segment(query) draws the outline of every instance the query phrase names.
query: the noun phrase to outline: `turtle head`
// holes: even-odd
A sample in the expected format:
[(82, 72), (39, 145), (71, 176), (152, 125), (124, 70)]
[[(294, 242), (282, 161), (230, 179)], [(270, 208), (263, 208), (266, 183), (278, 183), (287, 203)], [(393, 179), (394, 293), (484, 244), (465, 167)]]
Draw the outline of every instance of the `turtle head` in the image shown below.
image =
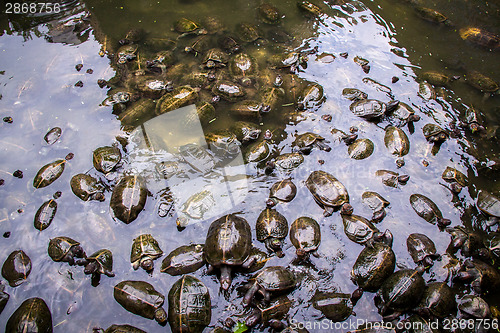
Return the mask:
[(92, 261), (87, 263), (84, 269), (84, 273), (87, 274), (93, 274), (97, 272), (99, 267), (99, 263), (98, 265), (97, 261), (94, 260)]
[(352, 215), (353, 211), (353, 209), (352, 205), (348, 203), (344, 203), (341, 208), (341, 214), (346, 215)]
[(276, 204), (277, 206), (278, 200), (275, 198), (269, 198), (266, 200), (266, 204), (268, 208), (271, 208), (275, 206)]
[(155, 311), (154, 316), (155, 320), (160, 324), (166, 324), (167, 320), (167, 314), (165, 310), (161, 307), (160, 307)]
[(229, 288), (232, 282), (231, 274), (231, 270), (229, 266), (225, 265), (222, 265), (220, 269), (221, 270), (220, 279), (221, 289), (225, 291), (227, 291)]
[(413, 114), (409, 116), (408, 119), (409, 122), (416, 122), (420, 120), (422, 118), (419, 115)]
[(307, 252), (302, 248), (297, 248), (296, 250), (296, 254), (299, 259), (304, 259), (307, 254)]
[(143, 269), (149, 272), (153, 270), (154, 266), (153, 260), (150, 257), (146, 256), (141, 259), (141, 263), (140, 264)]
[(76, 245), (78, 246), (74, 246), (72, 249), (73, 256), (79, 258), (85, 258), (86, 256), (86, 255), (83, 249), (80, 245)]

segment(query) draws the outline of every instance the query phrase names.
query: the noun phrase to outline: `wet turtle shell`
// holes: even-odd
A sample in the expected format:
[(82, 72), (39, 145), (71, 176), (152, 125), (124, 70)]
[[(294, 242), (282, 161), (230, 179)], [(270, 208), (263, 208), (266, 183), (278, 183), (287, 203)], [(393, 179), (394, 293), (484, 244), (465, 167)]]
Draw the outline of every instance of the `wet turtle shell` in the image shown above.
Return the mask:
[(443, 87), (441, 86), (446, 86), (452, 80), (448, 76), (442, 73), (433, 71), (426, 71), (428, 72), (424, 72), (419, 75), (419, 78), (426, 81), (434, 86)]
[(197, 270), (203, 266), (205, 262), (203, 254), (204, 250), (204, 245), (200, 244), (193, 244), (189, 245), (184, 245), (175, 249), (170, 253), (167, 256), (162, 263), (161, 272), (170, 274), (174, 276), (178, 275), (191, 273)]
[(421, 120), (419, 115), (415, 114), (415, 111), (407, 104), (399, 101), (398, 107), (393, 110), (390, 116), (390, 122), (396, 126), (401, 127), (407, 124)]
[(73, 193), (79, 198), (84, 201), (92, 200), (105, 201), (104, 190), (104, 186), (99, 183), (97, 179), (89, 175), (85, 174), (77, 174), (71, 178), (70, 183), (71, 188)]
[(308, 154), (312, 150), (313, 146), (317, 146), (319, 149), (327, 151), (327, 152), (331, 150), (331, 147), (330, 147), (324, 143), (325, 138), (318, 134), (310, 132), (306, 132), (297, 136), (293, 144), (299, 149), (301, 153)]
[[(195, 219), (203, 219), (204, 214), (212, 208), (215, 204), (215, 200), (214, 200), (212, 192), (208, 190), (203, 190), (196, 193), (189, 197), (187, 201), (183, 204), (181, 208), (181, 212), (185, 214), (189, 217)], [(182, 226), (185, 227), (185, 225)]]
[(167, 321), (167, 316), (165, 311), (162, 307), (165, 298), (164, 295), (159, 292), (149, 283), (142, 281), (135, 281), (127, 280), (121, 282), (114, 286), (114, 290), (113, 294), (116, 301), (125, 309), (130, 312), (148, 319), (155, 319), (158, 323), (162, 324)]
[(348, 318), (353, 314), (353, 305), (350, 294), (331, 292), (316, 292), (311, 301), (314, 308), (320, 311), (325, 317), (333, 322), (340, 322), (344, 321)]
[(164, 95), (168, 91), (172, 91), (172, 82), (162, 79), (156, 76), (144, 75), (135, 76), (126, 83), (136, 90), (141, 96), (154, 99), (157, 99)]
[(222, 50), (218, 48), (212, 48), (207, 51), (202, 61), (206, 68), (219, 68), (225, 66), (225, 65), (228, 61), (228, 55)]
[(128, 44), (130, 45), (125, 45), (121, 47), (117, 50), (116, 57), (116, 62), (121, 65), (125, 64), (130, 61), (134, 60), (137, 56), (138, 46), (137, 44)]
[(53, 331), (52, 316), (49, 308), (43, 299), (35, 297), (25, 300), (14, 312), (9, 318), (6, 325), (5, 332), (37, 332), (52, 333)]
[(386, 215), (385, 211), (385, 207), (386, 207), (391, 203), (388, 201), (379, 194), (371, 191), (367, 191), (362, 194), (362, 199), (363, 203), (369, 207), (373, 212), (372, 222), (377, 223), (381, 221)]
[(176, 333), (190, 333), (201, 332), (204, 328), (210, 324), (211, 318), (211, 301), (208, 289), (201, 281), (196, 278), (189, 275), (186, 275), (173, 284), (168, 296), (168, 318), (172, 331)]
[(319, 16), (323, 15), (323, 11), (316, 5), (306, 0), (302, 0), (297, 2), (297, 5), (299, 9), (307, 13), (315, 16)]
[(271, 186), (270, 191), (269, 198), (267, 202), (266, 202), (268, 207), (271, 207), (275, 205), (280, 201), (284, 202), (288, 202), (292, 201), (295, 197), (297, 192), (297, 186), (293, 183), (291, 179), (287, 178), (287, 179), (282, 180), (275, 183)]
[(409, 310), (415, 307), (422, 298), (425, 287), (425, 282), (418, 270), (406, 269), (395, 272), (387, 278), (381, 286), (377, 294), (374, 299), (380, 314), (385, 316), (389, 310), (397, 312), (401, 312)]
[(238, 140), (243, 143), (245, 143), (249, 141), (257, 140), (259, 137), (262, 130), (252, 123), (243, 121), (238, 121), (233, 124), (231, 128), (233, 133), (236, 135), (237, 140)]
[(244, 157), (244, 159), (246, 163), (255, 162), (257, 163), (266, 160), (270, 155), (270, 148), (268, 143), (265, 139), (261, 141), (257, 142), (247, 148)]
[(220, 157), (229, 156), (234, 156), (240, 153), (241, 142), (239, 142), (235, 134), (230, 131), (226, 129), (206, 133), (205, 135), (205, 139), (209, 146), (210, 150)]
[(416, 309), (416, 311), (424, 317), (439, 318), (443, 318), (451, 314), (456, 314), (457, 306), (455, 299), (455, 292), (445, 282), (434, 282), (428, 284), (423, 293), (422, 299)]
[(115, 187), (111, 196), (110, 205), (116, 218), (125, 223), (128, 224), (135, 220), (143, 209), (145, 205), (147, 197), (147, 191), (144, 180), (139, 176), (131, 176), (124, 176)]
[(477, 196), (476, 205), (480, 211), (490, 218), (490, 222), (487, 224), (492, 225), (497, 223), (500, 218), (500, 199), (485, 190), (481, 190)]
[(287, 153), (279, 155), (275, 158), (274, 163), (280, 170), (286, 171), (290, 171), (295, 168), (299, 166), (304, 160), (304, 158), (302, 154), (298, 153)]
[(114, 324), (110, 326), (103, 332), (106, 333), (148, 333), (144, 331), (128, 324), (120, 325), (119, 325)]
[(256, 230), (257, 240), (265, 243), (267, 249), (271, 252), (276, 252), (279, 257), (283, 257), (282, 248), (282, 243), (284, 239), (288, 234), (288, 223), (285, 217), (277, 211), (273, 209), (266, 208), (262, 211), (257, 219), (256, 226)]
[(249, 288), (243, 299), (243, 304), (248, 305), (250, 304), (255, 294), (258, 291), (265, 295), (265, 299), (269, 300), (269, 293), (285, 292), (295, 288), (297, 281), (291, 270), (281, 266), (270, 266), (257, 273), (252, 277), (247, 285)]
[(412, 194), (410, 197), (410, 204), (416, 213), (422, 218), (428, 222), (432, 224), (436, 224), (441, 227), (449, 225), (451, 221), (447, 219), (444, 219), (440, 210), (437, 206), (432, 200), (425, 196), (420, 194)]
[(9, 254), (2, 267), (2, 275), (8, 282), (11, 287), (16, 287), (25, 282), (31, 272), (32, 266), (31, 260), (25, 252), (21, 250), (16, 250)]
[(500, 286), (500, 272), (493, 266), (480, 260), (475, 259), (471, 260), (466, 258), (460, 270), (453, 278), (453, 282), (462, 282), (469, 283), (473, 290), (478, 294), (485, 294), (496, 291)]
[(245, 324), (249, 327), (255, 327), (259, 322), (266, 326), (273, 326), (273, 323), (277, 323), (287, 315), (293, 303), (287, 296), (282, 295), (272, 300), (269, 304), (266, 302), (257, 304), (256, 311), (250, 316), (245, 320)]
[(317, 221), (309, 217), (299, 217), (291, 224), (290, 231), (290, 239), (291, 243), (295, 246), (298, 257), (304, 257), (307, 253), (314, 252), (318, 249), (321, 241), (321, 234), (320, 227)]
[(436, 93), (434, 89), (431, 84), (425, 81), (423, 81), (419, 83), (419, 86), (418, 95), (424, 99), (424, 100), (428, 100), (435, 99), (436, 97)]
[(450, 182), (456, 182), (462, 186), (467, 186), (468, 182), (467, 177), (461, 172), (454, 168), (447, 166), (442, 175), (443, 180)]
[(467, 27), (459, 30), (460, 37), (465, 40), (485, 48), (495, 50), (500, 47), (500, 36), (491, 32), (475, 27)]
[(448, 18), (446, 16), (439, 12), (435, 10), (425, 7), (421, 6), (418, 6), (414, 7), (417, 14), (423, 19), (430, 22), (435, 23), (443, 23), (447, 22)]
[(351, 101), (355, 101), (364, 100), (368, 98), (368, 95), (362, 91), (356, 88), (344, 88), (342, 91), (342, 96), (347, 99)]
[(465, 78), (467, 83), (473, 87), (485, 93), (493, 93), (497, 92), (500, 88), (497, 82), (491, 78), (481, 73), (476, 71), (472, 71), (467, 74)]
[(407, 155), (410, 149), (410, 143), (408, 138), (404, 131), (397, 127), (393, 126), (388, 126), (385, 131), (384, 141), (385, 145), (392, 154), (401, 157)]
[(145, 267), (142, 263), (143, 258), (149, 258), (151, 261), (151, 266), (144, 269), (149, 270), (153, 269), (152, 259), (153, 260), (158, 258), (164, 253), (159, 246), (158, 242), (154, 239), (152, 235), (148, 234), (143, 234), (134, 239), (132, 246), (130, 260), (133, 265), (133, 269), (138, 269), (140, 266)]
[(74, 265), (74, 257), (82, 258), (86, 256), (83, 250), (80, 245), (80, 243), (71, 238), (63, 236), (59, 236), (51, 239), (48, 246), (48, 253), (52, 260), (56, 262), (64, 261), (68, 261), (70, 265)]
[(34, 227), (39, 230), (42, 231), (49, 227), (53, 220), (57, 211), (57, 203), (54, 199), (50, 199), (42, 204), (40, 208), (37, 211), (34, 218)]
[[(226, 269), (230, 266), (238, 266), (242, 265), (249, 255), (251, 248), (251, 229), (246, 220), (233, 214), (229, 214), (222, 217), (214, 221), (209, 227), (204, 248), (204, 257), (208, 264), (216, 268)], [(224, 276), (224, 282), (221, 275), (221, 282), (223, 289), (227, 290), (231, 282), (230, 277)], [(230, 272), (225, 272), (229, 274)]]
[(248, 54), (244, 53), (235, 54), (231, 59), (229, 63), (229, 69), (231, 73), (234, 77), (245, 77), (257, 75), (258, 71), (258, 66), (257, 62), (254, 57), (253, 57)]
[(491, 312), (490, 308), (488, 304), (484, 299), (479, 296), (473, 295), (466, 295), (461, 298), (459, 302), (458, 307), (461, 313), (466, 314), (470, 318), (474, 318), (483, 319), (491, 317)]
[(345, 233), (350, 240), (359, 244), (364, 244), (372, 240), (372, 239), (379, 231), (371, 222), (364, 218), (360, 216), (356, 215), (342, 215), (342, 219)]
[(247, 23), (238, 23), (236, 27), (236, 32), (239, 38), (243, 41), (249, 43), (253, 42), (261, 38), (261, 34), (258, 28), (254, 25)]
[(394, 272), (396, 259), (392, 248), (384, 243), (377, 242), (370, 246), (365, 246), (358, 256), (351, 271), (351, 280), (360, 288), (365, 291), (373, 292), (377, 291), (385, 280)]
[(219, 80), (212, 89), (212, 93), (230, 102), (234, 102), (240, 100), (244, 97), (246, 93), (242, 86), (238, 84), (228, 80)]
[(374, 150), (374, 145), (373, 143), (370, 139), (364, 138), (360, 139), (356, 139), (353, 143), (348, 146), (348, 151), (349, 157), (350, 157), (357, 160), (361, 160), (371, 156)]
[[(93, 274), (104, 274), (108, 276), (113, 277), (115, 273), (112, 273), (113, 263), (113, 259), (111, 251), (107, 249), (101, 249), (86, 258), (87, 262), (85, 269), (85, 273), (88, 274), (92, 273)], [(89, 264), (96, 265), (95, 272), (93, 269), (89, 269)]]
[(433, 264), (432, 260), (440, 257), (436, 252), (435, 244), (430, 238), (423, 234), (417, 233), (413, 233), (408, 236), (406, 243), (408, 251), (416, 264), (424, 264), (425, 266), (429, 266)]
[(121, 160), (122, 159), (122, 155), (118, 147), (110, 146), (106, 146), (104, 147), (100, 147), (95, 150), (92, 155), (94, 166), (95, 169), (105, 174), (112, 171)]
[(318, 109), (322, 105), (325, 100), (324, 92), (323, 88), (320, 84), (316, 83), (311, 83), (307, 84), (298, 96), (296, 102), (299, 110), (307, 110), (314, 111)]
[(448, 133), (443, 129), (439, 126), (435, 124), (430, 123), (423, 126), (422, 130), (425, 137), (428, 142), (437, 143), (444, 142), (448, 137)]
[(34, 178), (33, 185), (36, 189), (45, 187), (51, 184), (60, 177), (64, 170), (66, 162), (66, 160), (57, 160), (53, 162), (45, 165), (39, 170)]
[(396, 188), (400, 185), (405, 185), (409, 179), (409, 175), (400, 175), (399, 173), (389, 170), (378, 170), (374, 173), (377, 177), (381, 177), (382, 183), (387, 186)]
[(244, 271), (249, 273), (256, 272), (262, 269), (266, 265), (267, 261), (271, 259), (267, 252), (265, 252), (256, 247), (252, 247), (250, 254), (247, 260), (247, 262), (251, 262), (252, 264), (247, 266), (245, 262), (243, 268), (246, 270)]
[(60, 137), (62, 133), (62, 129), (59, 127), (54, 127), (48, 131), (44, 137), (44, 141), (49, 145), (51, 145), (55, 143)]
[(261, 101), (265, 110), (267, 110), (267, 112), (271, 112), (276, 113), (280, 108), (282, 104), (282, 100), (284, 99), (285, 93), (284, 89), (280, 87), (268, 87), (261, 91)]
[(118, 118), (123, 126), (128, 127), (134, 127), (139, 125), (150, 119), (154, 116), (154, 111), (156, 106), (152, 99), (147, 98), (143, 98), (135, 102), (128, 106), (126, 110), (119, 114)]
[(223, 49), (230, 54), (235, 53), (239, 51), (241, 47), (239, 41), (234, 37), (230, 35), (222, 35), (218, 40), (218, 45)]
[(181, 18), (174, 23), (174, 30), (180, 33), (193, 33), (200, 29), (201, 27), (199, 24), (189, 19), (185, 18)]
[(379, 119), (387, 113), (394, 109), (398, 105), (399, 101), (392, 101), (388, 104), (382, 102), (378, 100), (372, 99), (363, 99), (365, 100), (354, 101), (349, 107), (352, 113), (360, 117), (364, 118), (368, 120), (375, 120)]
[(156, 115), (160, 115), (167, 112), (174, 110), (191, 103), (195, 101), (198, 97), (197, 90), (189, 86), (181, 86), (176, 88), (175, 88), (170, 92), (166, 94), (157, 102), (155, 111)]
[(258, 8), (259, 13), (261, 18), (264, 22), (268, 24), (275, 25), (279, 24), (283, 15), (279, 12), (278, 8), (277, 8), (269, 3), (262, 3)]
[(261, 102), (254, 100), (244, 100), (233, 104), (230, 108), (230, 112), (238, 116), (247, 118), (260, 120), (261, 117), (264, 110), (263, 104)]
[(342, 213), (347, 214), (352, 212), (352, 207), (349, 207), (349, 196), (347, 190), (343, 184), (330, 174), (324, 171), (313, 171), (306, 180), (306, 187), (308, 188), (317, 204), (325, 210), (323, 215), (328, 216), (333, 213), (333, 208), (342, 207)]

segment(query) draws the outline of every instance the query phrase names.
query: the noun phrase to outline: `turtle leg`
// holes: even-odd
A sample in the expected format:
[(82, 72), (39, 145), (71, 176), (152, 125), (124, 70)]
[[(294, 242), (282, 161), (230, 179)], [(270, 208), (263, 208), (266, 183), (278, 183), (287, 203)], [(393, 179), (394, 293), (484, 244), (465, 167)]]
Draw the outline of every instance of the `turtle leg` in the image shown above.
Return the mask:
[(230, 286), (232, 281), (231, 274), (231, 267), (228, 265), (221, 265), (220, 270), (220, 278), (221, 288), (226, 291), (228, 290)]
[(382, 221), (385, 217), (386, 216), (386, 212), (383, 208), (373, 213), (371, 221), (373, 223), (378, 223)]
[(438, 220), (437, 224), (439, 228), (444, 228), (451, 224), (451, 221), (448, 219), (442, 218)]
[(114, 277), (115, 275), (113, 272), (106, 270), (105, 269), (104, 274), (109, 277)]
[(315, 144), (318, 148), (327, 152), (331, 151), (331, 147), (325, 143), (321, 141), (316, 141)]
[(255, 309), (254, 310), (250, 316), (245, 320), (245, 324), (249, 327), (253, 327), (257, 325), (262, 319), (261, 313), (259, 310)]
[(73, 255), (70, 253), (66, 254), (63, 258), (62, 261), (68, 262), (71, 266), (75, 265), (75, 261)]
[(361, 288), (357, 288), (351, 295), (351, 299), (350, 297), (352, 304), (353, 302), (353, 306), (356, 305), (356, 304), (360, 298), (361, 298), (363, 294), (363, 289)]
[(334, 211), (333, 207), (327, 206), (325, 208), (324, 206), (324, 211), (323, 213), (324, 217), (328, 217), (332, 215)]
[(243, 269), (249, 269), (254, 265), (256, 261), (256, 257), (252, 257), (254, 256), (250, 257), (249, 256), (248, 260), (247, 260), (241, 265)]
[(255, 282), (254, 282), (249, 289), (243, 298), (243, 300), (242, 302), (244, 306), (249, 306), (251, 302), (254, 297), (255, 293), (260, 289), (259, 285)]

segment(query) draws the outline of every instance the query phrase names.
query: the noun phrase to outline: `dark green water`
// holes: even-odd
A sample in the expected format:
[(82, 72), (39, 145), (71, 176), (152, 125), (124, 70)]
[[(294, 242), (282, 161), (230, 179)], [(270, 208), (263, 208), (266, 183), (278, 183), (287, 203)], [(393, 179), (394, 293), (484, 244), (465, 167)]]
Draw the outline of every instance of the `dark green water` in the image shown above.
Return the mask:
[[(376, 146), (373, 155), (364, 160), (350, 159), (345, 145), (331, 141), (332, 152), (314, 150), (290, 175), (299, 189), (293, 202), (276, 206), (290, 224), (299, 216), (310, 216), (319, 222), (323, 234), (318, 258), (311, 259), (315, 268), (291, 264), (296, 252), (287, 237), (284, 258), (273, 258), (266, 264), (287, 266), (302, 277), (298, 286), (289, 296), (294, 302), (288, 318), (303, 322), (322, 320), (321, 314), (309, 303), (316, 290), (351, 293), (357, 287), (350, 281), (350, 269), (363, 247), (350, 241), (343, 232), (342, 220), (338, 211), (326, 219), (305, 186), (305, 181), (312, 171), (321, 169), (331, 173), (346, 186), (356, 214), (369, 218), (372, 212), (361, 203), (363, 191), (376, 191), (391, 202), (387, 216), (377, 227), (392, 231), (398, 267), (415, 267), (406, 247), (406, 238), (411, 232), (425, 233), (435, 242), (438, 253), (445, 254), (451, 237), (417, 216), (408, 203), (412, 193), (424, 194), (433, 200), (453, 225), (484, 231), (484, 218), (475, 207), (476, 194), (481, 188), (500, 196), (498, 181), (498, 136), (487, 140), (462, 129), (459, 136), (448, 139), (434, 156), (422, 133), (425, 123), (435, 123), (450, 130), (470, 105), (480, 109), (488, 130), (500, 125), (499, 95), (488, 96), (466, 84), (463, 75), (472, 70), (480, 71), (500, 83), (498, 53), (477, 47), (461, 39), (458, 30), (468, 26), (475, 26), (500, 34), (500, 3), (496, 1), (423, 1), (423, 5), (446, 14), (453, 25), (432, 24), (417, 16), (412, 5), (403, 1), (383, 1), (353, 1), (340, 6), (326, 2), (319, 3), (325, 14), (318, 18), (309, 18), (297, 9), (296, 1), (271, 1), (284, 15), (280, 27), (294, 38), (289, 48), (317, 49), (316, 53), (308, 56), (307, 67), (299, 72), (299, 77), (323, 85), (326, 100), (318, 110), (301, 112), (292, 121), (293, 106), (283, 106), (278, 112), (264, 116), (262, 128), (273, 130), (272, 148), (277, 152), (291, 152), (295, 133), (313, 131), (332, 141), (331, 129), (336, 128), (346, 131), (353, 125), (359, 129), (359, 137), (371, 139)], [(106, 192), (105, 202), (83, 202), (72, 193), (69, 184), (71, 177), (78, 173), (93, 172), (92, 153), (96, 148), (113, 144), (118, 136), (127, 137), (111, 107), (100, 106), (108, 92), (97, 85), (97, 79), (110, 79), (117, 75), (113, 56), (119, 40), (132, 28), (142, 28), (146, 33), (145, 40), (178, 38), (172, 23), (183, 16), (200, 22), (207, 16), (217, 16), (230, 32), (240, 21), (256, 24), (266, 33), (272, 27), (260, 22), (257, 10), (258, 1), (97, 1), (70, 2), (65, 12), (57, 16), (6, 14), (2, 6), (0, 46), (0, 117), (13, 117), (13, 123), (0, 123), (0, 177), (6, 181), (0, 188), (0, 234), (11, 232), (10, 238), (0, 238), (0, 262), (13, 251), (21, 248), (30, 256), (33, 268), (26, 282), (15, 288), (5, 287), (11, 298), (0, 316), (0, 327), (4, 327), (9, 317), (27, 297), (42, 297), (51, 309), (55, 332), (91, 332), (92, 328), (127, 323), (150, 332), (170, 331), (170, 326), (160, 327), (156, 322), (128, 313), (113, 299), (113, 286), (124, 280), (141, 280), (149, 282), (165, 296), (178, 278), (160, 272), (161, 257), (152, 275), (132, 269), (129, 259), (132, 240), (143, 232), (153, 234), (166, 254), (183, 244), (204, 242), (209, 224), (217, 217), (190, 226), (180, 233), (176, 230), (175, 217), (160, 218), (157, 213), (159, 192), (166, 184), (153, 177), (147, 179), (150, 196), (137, 220), (128, 225), (113, 219), (109, 204), (111, 192)], [(384, 186), (374, 175), (378, 169), (396, 170), (395, 157), (385, 148), (383, 125), (377, 126), (353, 115), (349, 110), (350, 102), (340, 95), (344, 87), (357, 87), (373, 98), (388, 102), (389, 96), (362, 82), (367, 76), (391, 88), (394, 98), (411, 105), (421, 118), (412, 134), (404, 127), (412, 145), (399, 172), (411, 175), (408, 184), (396, 189)], [(88, 254), (102, 248), (111, 249), (114, 259), (115, 278), (102, 277), (99, 286), (93, 287), (81, 267), (53, 262), (47, 255), (48, 239), (63, 235), (79, 240)], [(255, 236), (255, 222), (265, 203), (271, 185), (286, 176), (277, 172), (267, 175), (253, 163), (246, 166), (248, 193), (239, 204), (220, 215), (237, 212), (250, 223), (254, 246), (265, 249)], [(228, 297), (219, 294), (219, 280), (204, 267), (193, 274), (207, 285), (212, 299), (212, 328), (243, 312), (240, 287), (248, 280), (249, 274), (236, 274)], [(461, 78), (438, 90), (437, 99), (425, 100), (418, 95), (417, 75), (425, 71), (438, 71)], [(34, 190), (33, 177), (43, 165), (65, 156), (71, 152), (75, 154), (60, 178), (47, 188)], [(42, 203), (50, 199), (56, 191), (63, 191), (52, 226), (41, 232), (33, 228), (33, 216)], [(469, 176), (470, 184), (455, 198), (445, 186), (441, 175), (446, 166), (453, 166)], [(381, 320), (373, 303), (374, 294), (366, 293), (354, 308), (356, 316), (347, 320)], [(202, 129), (206, 132), (227, 127), (236, 119), (227, 115), (229, 103), (221, 102), (217, 107), (217, 120)], [(447, 273), (443, 267), (451, 258), (464, 259), (461, 254), (447, 255), (423, 276), (427, 280), (445, 281)], [(272, 43), (259, 45), (244, 45), (244, 51), (259, 56), (262, 68), (273, 47)], [(198, 64), (201, 58), (181, 51), (194, 37), (178, 40), (178, 61)], [(111, 178), (140, 165), (141, 170), (150, 171), (154, 165), (125, 158), (125, 163)], [(62, 137), (53, 145), (47, 145), (42, 138), (54, 126), (62, 128)], [(367, 75), (353, 60), (356, 55), (369, 60), (371, 68)], [(90, 13), (89, 20), (83, 22), (76, 33), (66, 26)], [(333, 54), (336, 59), (326, 64), (317, 56), (323, 53)], [(456, 283), (458, 295), (469, 293), (469, 288)], [(22, 179), (14, 178), (11, 173), (19, 169), (25, 174)], [(497, 294), (487, 298), (491, 305), (499, 305)], [(138, 54), (147, 58), (152, 53), (142, 46)], [(322, 120), (323, 115), (332, 115), (332, 122)], [(75, 69), (76, 64), (84, 64), (81, 72)], [(399, 77), (399, 82), (390, 83), (393, 76)], [(77, 81), (83, 81), (83, 87), (74, 87)], [(347, 59), (339, 55), (348, 52)]]

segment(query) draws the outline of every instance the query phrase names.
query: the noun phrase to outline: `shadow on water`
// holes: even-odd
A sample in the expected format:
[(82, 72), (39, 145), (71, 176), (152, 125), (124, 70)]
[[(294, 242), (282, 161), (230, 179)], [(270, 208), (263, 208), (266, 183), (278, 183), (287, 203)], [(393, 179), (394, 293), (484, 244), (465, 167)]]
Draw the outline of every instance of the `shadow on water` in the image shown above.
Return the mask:
[[(500, 83), (498, 53), (462, 39), (460, 32), (471, 26), (499, 35), (499, 6), (497, 1), (367, 1), (317, 2), (321, 12), (312, 16), (299, 10), (295, 1), (271, 1), (283, 14), (280, 25), (263, 24), (258, 13), (259, 1), (130, 1), (92, 0), (59, 2), (62, 10), (56, 14), (1, 14), (0, 115), (14, 120), (0, 124), (0, 213), (0, 233), (11, 233), (0, 240), (0, 259), (4, 260), (14, 250), (23, 249), (32, 261), (32, 270), (25, 283), (17, 287), (5, 287), (11, 297), (0, 317), (0, 327), (27, 297), (43, 297), (51, 311), (55, 332), (91, 332), (93, 328), (128, 323), (150, 332), (166, 331), (155, 322), (128, 313), (113, 298), (113, 286), (123, 280), (144, 280), (166, 296), (177, 277), (160, 272), (162, 256), (151, 274), (141, 269), (135, 271), (129, 262), (132, 242), (138, 235), (152, 233), (165, 254), (182, 245), (204, 243), (210, 222), (224, 214), (236, 212), (251, 224), (253, 245), (265, 251), (255, 234), (255, 222), (265, 206), (271, 184), (289, 176), (297, 186), (297, 198), (276, 208), (290, 223), (304, 215), (318, 220), (322, 234), (318, 258), (311, 256), (311, 265), (296, 264), (295, 249), (287, 236), (284, 247), (285, 258), (271, 257), (267, 265), (287, 266), (299, 276), (298, 287), (288, 295), (293, 303), (287, 321), (320, 323), (323, 315), (310, 304), (316, 291), (352, 293), (356, 288), (349, 276), (352, 266), (363, 247), (346, 238), (339, 211), (326, 218), (304, 183), (313, 170), (325, 170), (346, 186), (355, 213), (369, 218), (373, 212), (361, 202), (364, 191), (376, 191), (390, 202), (385, 219), (376, 228), (392, 231), (398, 268), (416, 267), (404, 243), (410, 233), (424, 233), (435, 242), (438, 254), (446, 254), (451, 236), (419, 217), (410, 206), (409, 195), (419, 193), (431, 198), (454, 227), (462, 225), (486, 238), (486, 219), (475, 206), (480, 189), (500, 196), (498, 182), (500, 125), (498, 95), (476, 89), (469, 83), (475, 70)], [(208, 73), (203, 64), (204, 51), (186, 52), (200, 36), (192, 35), (181, 37), (172, 27), (182, 16), (204, 24), (213, 16), (223, 24), (219, 32), (201, 36), (209, 40), (206, 50), (219, 45), (223, 36), (239, 36), (235, 28), (243, 22), (257, 25), (261, 35), (255, 42), (241, 42), (241, 49), (256, 59), (260, 72), (245, 89), (249, 99), (262, 100), (266, 74), (280, 72), (286, 90), (272, 110), (249, 120), (263, 132), (271, 131), (269, 160), (295, 150), (296, 135), (311, 131), (324, 137), (332, 148), (330, 152), (314, 148), (301, 165), (290, 171), (264, 172), (265, 163), (247, 162), (244, 176), (240, 168), (252, 145), (244, 142), (240, 147), (242, 156), (238, 163), (216, 155), (184, 164), (174, 178), (166, 181), (157, 173), (158, 158), (171, 159), (192, 136), (202, 149), (211, 133), (230, 128), (242, 117), (234, 112), (234, 103), (223, 99), (215, 105), (215, 116), (178, 135), (175, 122), (168, 131), (154, 130), (158, 140), (166, 140), (163, 148), (152, 150), (146, 134), (155, 125), (155, 104), (160, 105), (161, 94), (141, 98), (150, 102), (130, 124), (123, 118), (134, 102), (116, 103), (109, 101), (119, 91), (133, 92), (130, 97), (134, 101), (140, 78), (158, 51), (168, 51), (174, 59), (172, 67), (148, 73), (153, 78), (169, 81), (174, 88), (195, 82), (190, 73)], [(349, 112), (350, 101), (342, 96), (343, 88), (358, 88), (373, 98), (387, 103), (393, 98), (409, 105), (422, 120), (402, 128), (410, 140), (410, 151), (404, 158), (404, 167), (396, 168), (397, 158), (384, 146), (386, 120), (375, 125)], [(114, 278), (103, 276), (94, 288), (82, 267), (53, 262), (47, 255), (48, 240), (63, 235), (79, 240), (88, 255), (102, 248), (112, 250)], [(246, 313), (241, 303), (242, 289), (251, 274), (237, 271), (228, 294), (220, 293), (218, 278), (204, 267), (193, 273), (208, 287), (212, 301), (211, 327), (221, 326), (225, 319)], [(123, 174), (139, 170), (147, 183), (148, 195), (144, 209), (130, 225), (116, 219), (110, 206), (112, 190)], [(71, 193), (70, 181), (74, 174), (87, 173), (106, 185), (104, 202), (81, 200)], [(346, 145), (334, 135), (334, 128), (347, 132), (355, 126), (359, 138), (369, 138), (374, 144), (373, 154), (362, 161), (350, 158)], [(43, 165), (65, 157), (69, 153), (75, 153), (59, 179), (46, 188), (34, 189), (32, 180)], [(91, 155), (96, 148), (115, 145), (124, 157), (115, 170), (105, 175), (94, 169)], [(53, 223), (42, 232), (33, 227), (35, 212), (57, 191), (62, 191)], [(354, 308), (355, 314), (344, 323), (381, 320), (373, 301), (374, 294), (366, 292)], [(445, 281), (454, 262), (466, 258), (460, 252), (447, 254), (423, 275), (426, 281)], [(294, 80), (300, 88), (314, 83), (322, 87), (324, 98), (301, 111), (294, 94), (301, 94), (288, 80)], [(141, 30), (134, 59), (123, 64), (117, 63), (120, 43), (131, 29)], [(470, 183), (456, 196), (440, 176), (448, 165), (466, 174)], [(426, 99), (418, 92), (424, 75), (432, 70), (457, 79), (430, 87), (436, 95)], [(451, 136), (436, 151), (426, 140), (422, 131), (426, 123), (441, 125)], [(392, 188), (384, 185), (374, 173), (382, 168), (410, 175), (407, 185)], [(267, 69), (278, 57), (293, 51), (301, 52), (294, 77), (288, 69)], [(472, 107), (476, 109), (486, 130), (482, 136), (465, 128), (465, 117)], [(446, 23), (424, 21), (416, 8), (424, 7), (438, 11), (449, 17)], [(167, 181), (177, 195), (175, 213), (158, 211), (164, 202)], [(214, 190), (210, 184), (225, 182), (245, 192), (227, 204), (227, 192)], [(194, 101), (212, 102), (213, 92), (205, 80), (198, 87)], [(42, 140), (48, 131), (56, 126), (62, 128), (62, 135), (52, 146)], [(200, 218), (186, 207), (194, 200), (203, 200)], [(181, 233), (176, 222), (181, 213), (193, 220)], [(450, 282), (460, 296), (472, 292), (468, 286)], [(491, 306), (498, 306), (498, 293), (486, 297)], [(206, 210), (223, 202), (223, 207), (204, 216)], [(212, 162), (216, 166), (212, 172), (199, 171)], [(215, 72), (225, 76), (231, 62)], [(343, 333), (353, 329), (347, 325), (335, 330)], [(18, 169), (24, 173), (21, 179), (11, 175)]]

